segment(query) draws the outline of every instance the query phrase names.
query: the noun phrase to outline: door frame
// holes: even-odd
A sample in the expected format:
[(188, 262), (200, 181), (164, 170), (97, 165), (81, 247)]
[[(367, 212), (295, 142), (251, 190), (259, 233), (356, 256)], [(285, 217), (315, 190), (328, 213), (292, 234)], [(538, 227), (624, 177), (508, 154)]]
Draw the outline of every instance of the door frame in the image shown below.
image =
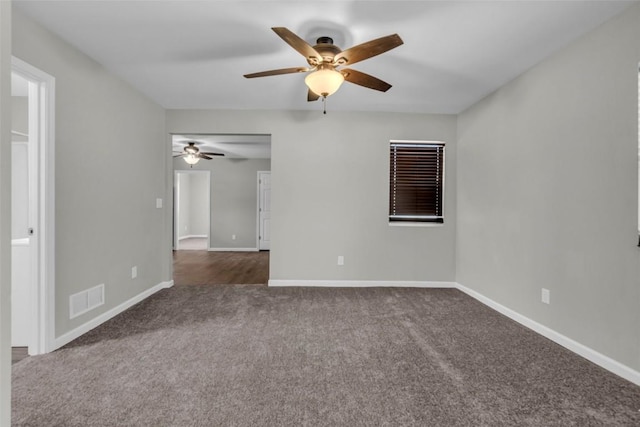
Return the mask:
[[(261, 206), (261, 200), (262, 196), (261, 191), (261, 178), (262, 174), (267, 174), (271, 175), (271, 170), (267, 171), (257, 171), (257, 195), (256, 218), (256, 247), (258, 251), (262, 250), (260, 246), (261, 246), (261, 227), (262, 225), (260, 220)], [(270, 247), (269, 249), (264, 249), (271, 251)]]
[(37, 175), (30, 174), (30, 179), (34, 186), (29, 198), (30, 206), (36, 206), (29, 219), (30, 227), (34, 229), (32, 251), (32, 285), (29, 292), (34, 303), (30, 310), (35, 320), (30, 333), (29, 346), (29, 354), (34, 355), (47, 353), (54, 350), (55, 340), (55, 78), (47, 73), (12, 55), (11, 71), (27, 80), (29, 84), (28, 98), (29, 102), (28, 112), (29, 122), (29, 163)]
[(206, 194), (207, 201), (206, 203), (208, 215), (207, 226), (207, 251), (211, 246), (211, 171), (207, 170), (174, 169), (174, 175), (173, 186), (174, 190), (173, 211), (173, 226), (174, 230), (173, 234), (174, 244), (174, 250), (178, 250), (179, 232), (177, 225), (179, 216), (179, 207), (180, 193), (178, 183), (180, 174), (204, 174), (208, 177), (207, 182), (207, 196)]

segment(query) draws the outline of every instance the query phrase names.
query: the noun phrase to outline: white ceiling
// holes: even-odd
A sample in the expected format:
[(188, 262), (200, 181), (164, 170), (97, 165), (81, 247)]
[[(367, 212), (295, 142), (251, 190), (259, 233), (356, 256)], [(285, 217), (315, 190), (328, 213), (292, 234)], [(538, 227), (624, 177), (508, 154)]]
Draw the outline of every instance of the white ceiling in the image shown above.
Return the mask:
[(258, 134), (175, 134), (172, 137), (172, 145), (174, 153), (183, 152), (185, 146), (190, 142), (195, 142), (199, 150), (203, 152), (212, 152), (224, 154), (226, 158), (239, 159), (267, 159), (271, 157), (271, 135)]
[(318, 36), (329, 36), (343, 49), (389, 34), (399, 33), (405, 44), (380, 56), (358, 63), (353, 68), (373, 75), (394, 85), (386, 94), (347, 83), (328, 100), (329, 110), (420, 112), (433, 113), (458, 113), (571, 41), (622, 11), (633, 1), (316, 1), (309, 0), (285, 1), (189, 1), (118, 0), (102, 1), (14, 0), (14, 5), (111, 70), (166, 108), (277, 109), (321, 109), (321, 102), (307, 103), (303, 74), (282, 75), (248, 80), (242, 77), (245, 73), (306, 65), (305, 59), (269, 29), (275, 26), (287, 27), (312, 45)]

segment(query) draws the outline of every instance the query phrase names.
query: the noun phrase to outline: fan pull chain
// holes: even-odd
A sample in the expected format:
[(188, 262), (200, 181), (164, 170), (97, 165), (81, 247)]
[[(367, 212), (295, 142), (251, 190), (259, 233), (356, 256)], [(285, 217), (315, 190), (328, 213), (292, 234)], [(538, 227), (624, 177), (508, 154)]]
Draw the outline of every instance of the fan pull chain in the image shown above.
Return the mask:
[(323, 96), (323, 114), (327, 115), (326, 114), (326, 101), (327, 97), (325, 96)]

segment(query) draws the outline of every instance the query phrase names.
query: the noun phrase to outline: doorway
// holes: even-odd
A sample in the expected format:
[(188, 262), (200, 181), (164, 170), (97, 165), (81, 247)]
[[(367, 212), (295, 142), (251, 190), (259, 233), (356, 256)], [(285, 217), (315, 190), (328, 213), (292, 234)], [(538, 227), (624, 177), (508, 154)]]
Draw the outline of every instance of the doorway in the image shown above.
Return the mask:
[[(260, 219), (258, 215), (260, 203), (259, 174), (265, 173), (264, 185), (268, 188), (271, 165), (271, 136), (267, 134), (216, 134), (182, 133), (171, 135), (174, 177), (174, 248), (180, 248), (180, 233), (188, 234), (179, 211), (180, 205), (185, 203), (178, 182), (183, 176), (175, 173), (206, 171), (210, 173), (209, 245), (206, 251), (191, 251), (175, 250), (173, 256), (174, 263), (173, 276), (175, 285), (196, 284), (267, 284), (269, 270), (269, 253), (264, 245), (260, 245)], [(270, 192), (262, 203), (270, 208)], [(189, 158), (194, 153), (203, 153), (198, 159)], [(271, 231), (266, 230), (269, 244)]]
[(208, 250), (209, 246), (210, 232), (210, 171), (180, 171), (176, 170), (174, 178), (174, 250)]
[(12, 347), (24, 348), (29, 355), (42, 354), (53, 350), (55, 334), (54, 283), (54, 151), (54, 97), (55, 79), (46, 73), (13, 56), (12, 61), (12, 297), (11, 305), (12, 327)]

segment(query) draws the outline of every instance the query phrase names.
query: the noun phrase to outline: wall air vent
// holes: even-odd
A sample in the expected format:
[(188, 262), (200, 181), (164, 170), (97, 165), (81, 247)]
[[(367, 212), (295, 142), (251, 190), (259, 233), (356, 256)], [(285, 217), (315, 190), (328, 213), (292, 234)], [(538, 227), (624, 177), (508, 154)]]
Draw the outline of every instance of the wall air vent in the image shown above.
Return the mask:
[(70, 296), (69, 300), (70, 314), (70, 319), (77, 317), (99, 306), (104, 304), (104, 284), (101, 284), (94, 287), (77, 293)]

